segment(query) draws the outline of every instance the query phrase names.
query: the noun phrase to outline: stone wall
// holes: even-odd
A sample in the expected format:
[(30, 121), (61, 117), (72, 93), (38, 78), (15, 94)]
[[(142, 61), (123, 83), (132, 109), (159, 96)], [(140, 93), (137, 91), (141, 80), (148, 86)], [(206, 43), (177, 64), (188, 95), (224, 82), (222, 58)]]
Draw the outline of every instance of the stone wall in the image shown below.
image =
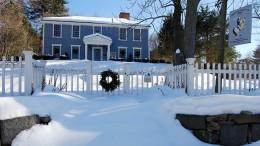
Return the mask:
[(220, 144), (226, 146), (238, 146), (260, 140), (260, 114), (253, 114), (248, 111), (241, 111), (241, 114), (234, 114), (208, 115), (197, 115), (177, 114), (175, 118), (179, 120), (183, 127), (192, 131), (193, 135), (202, 141), (207, 143), (214, 144)]
[(51, 120), (49, 116), (45, 117), (40, 117), (37, 115), (33, 115), (31, 116), (19, 117), (11, 119), (4, 120), (0, 120), (0, 146), (10, 146), (13, 140), (21, 131), (29, 129), (36, 124), (48, 124), (50, 121)]

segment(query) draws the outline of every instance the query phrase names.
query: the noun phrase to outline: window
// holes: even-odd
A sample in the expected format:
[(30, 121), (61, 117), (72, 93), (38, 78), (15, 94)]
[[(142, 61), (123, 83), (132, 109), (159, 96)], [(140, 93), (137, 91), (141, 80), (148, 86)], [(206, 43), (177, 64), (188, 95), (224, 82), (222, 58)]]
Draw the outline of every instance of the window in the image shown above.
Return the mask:
[(141, 59), (141, 48), (135, 48), (134, 47), (133, 52), (134, 59)]
[(80, 46), (78, 46), (72, 45), (71, 48), (71, 59), (80, 59)]
[(119, 47), (118, 52), (119, 50), (118, 57), (118, 58), (122, 59), (126, 59), (127, 57), (127, 48), (125, 47)]
[(72, 38), (79, 38), (80, 36), (80, 26), (78, 25), (73, 25), (72, 28)]
[(52, 45), (52, 56), (56, 57), (54, 58), (59, 58), (61, 54), (61, 45)]
[(61, 37), (61, 25), (58, 24), (54, 24), (53, 27), (53, 37)]
[(125, 28), (120, 28), (119, 31), (119, 40), (127, 40), (127, 29)]
[(116, 52), (110, 52), (110, 59), (116, 59)]
[(141, 29), (134, 29), (134, 41), (141, 41)]
[(94, 28), (93, 32), (94, 31), (93, 33), (98, 33), (102, 34), (101, 27), (99, 26), (94, 26), (93, 30)]

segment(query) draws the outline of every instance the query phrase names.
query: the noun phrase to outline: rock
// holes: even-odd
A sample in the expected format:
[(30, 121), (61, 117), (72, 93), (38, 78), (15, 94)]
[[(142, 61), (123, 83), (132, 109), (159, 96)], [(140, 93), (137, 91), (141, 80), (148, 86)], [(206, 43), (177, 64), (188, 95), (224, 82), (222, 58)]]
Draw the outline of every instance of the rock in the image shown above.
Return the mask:
[(40, 117), (40, 124), (48, 125), (48, 124), (51, 120), (50, 116), (45, 116), (47, 117)]
[(206, 120), (205, 116), (197, 115), (190, 115), (180, 114), (176, 114), (176, 119), (178, 119), (180, 121), (181, 125), (187, 129), (194, 130), (206, 130)]
[(206, 119), (207, 122), (212, 122), (210, 121), (217, 122), (222, 121), (226, 121), (228, 116), (226, 115), (228, 114), (223, 114), (221, 115), (211, 116), (207, 116)]
[(210, 131), (216, 131), (220, 130), (220, 126), (219, 123), (215, 122), (209, 122), (211, 123), (207, 124), (207, 130)]
[(1, 144), (2, 146), (11, 145), (12, 142), (15, 137), (22, 131), (30, 128), (36, 124), (38, 124), (40, 123), (38, 115), (33, 115), (31, 116), (20, 117), (16, 118), (10, 119), (0, 121), (0, 127), (1, 131), (0, 132)]
[(220, 126), (221, 126), (220, 131), (220, 144), (226, 146), (239, 146), (243, 145), (247, 143), (247, 135), (248, 125), (246, 124), (237, 125), (231, 124), (225, 124), (221, 123)]
[(245, 115), (252, 115), (254, 114), (250, 111), (241, 111), (240, 114)]
[(252, 124), (251, 127), (251, 138), (252, 142), (254, 142), (260, 140), (260, 123), (258, 124)]
[(207, 143), (214, 144), (218, 144), (220, 140), (220, 138), (219, 134), (218, 134), (215, 132), (211, 132), (203, 130), (195, 130), (193, 131), (192, 132), (194, 136), (195, 136), (200, 140)]
[(233, 121), (237, 123), (238, 124), (244, 124), (248, 123), (246, 124), (256, 123), (260, 123), (260, 115), (258, 114), (259, 115), (255, 115), (239, 114), (231, 114), (228, 116), (228, 120), (231, 121)]

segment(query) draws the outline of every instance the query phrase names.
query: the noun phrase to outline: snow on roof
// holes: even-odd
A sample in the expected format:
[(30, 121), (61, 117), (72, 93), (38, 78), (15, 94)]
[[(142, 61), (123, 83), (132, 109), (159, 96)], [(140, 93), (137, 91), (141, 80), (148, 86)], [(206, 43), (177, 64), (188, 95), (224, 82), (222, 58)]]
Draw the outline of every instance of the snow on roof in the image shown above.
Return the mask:
[(90, 23), (107, 24), (127, 24), (134, 25), (134, 24), (139, 26), (143, 26), (150, 27), (146, 24), (143, 24), (136, 21), (126, 20), (128, 19), (122, 18), (113, 18), (95, 17), (77, 16), (67, 16), (65, 17), (44, 17), (42, 20), (43, 23), (47, 21), (70, 22), (75, 22), (86, 23)]

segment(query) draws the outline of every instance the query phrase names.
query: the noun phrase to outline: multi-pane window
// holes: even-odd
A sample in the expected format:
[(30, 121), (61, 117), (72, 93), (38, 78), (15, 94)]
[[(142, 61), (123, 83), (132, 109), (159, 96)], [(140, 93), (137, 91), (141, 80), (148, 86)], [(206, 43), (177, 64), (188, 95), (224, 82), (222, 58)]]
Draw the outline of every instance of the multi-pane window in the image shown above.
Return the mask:
[(110, 59), (116, 59), (116, 52), (110, 52)]
[(134, 57), (134, 59), (141, 59), (141, 48), (134, 48), (133, 52), (134, 51), (133, 53)]
[(121, 47), (117, 50), (119, 50), (119, 54), (118, 52), (119, 56), (118, 58), (122, 59), (126, 59), (127, 57), (127, 51), (126, 53), (127, 49), (128, 48), (122, 47)]
[(53, 27), (53, 36), (56, 37), (61, 37), (61, 25), (59, 24), (54, 24)]
[(119, 40), (126, 40), (127, 38), (127, 29), (125, 28), (120, 28), (119, 31)]
[(73, 25), (72, 28), (72, 38), (79, 38), (80, 36), (80, 26), (78, 25)]
[(99, 26), (94, 26), (94, 33), (98, 33), (102, 34), (101, 29), (101, 27)]
[(134, 41), (140, 41), (141, 39), (141, 29), (134, 29)]
[(80, 55), (80, 46), (71, 46), (71, 59), (79, 59)]
[(60, 57), (61, 53), (61, 45), (53, 45), (52, 48), (52, 55), (56, 58)]

